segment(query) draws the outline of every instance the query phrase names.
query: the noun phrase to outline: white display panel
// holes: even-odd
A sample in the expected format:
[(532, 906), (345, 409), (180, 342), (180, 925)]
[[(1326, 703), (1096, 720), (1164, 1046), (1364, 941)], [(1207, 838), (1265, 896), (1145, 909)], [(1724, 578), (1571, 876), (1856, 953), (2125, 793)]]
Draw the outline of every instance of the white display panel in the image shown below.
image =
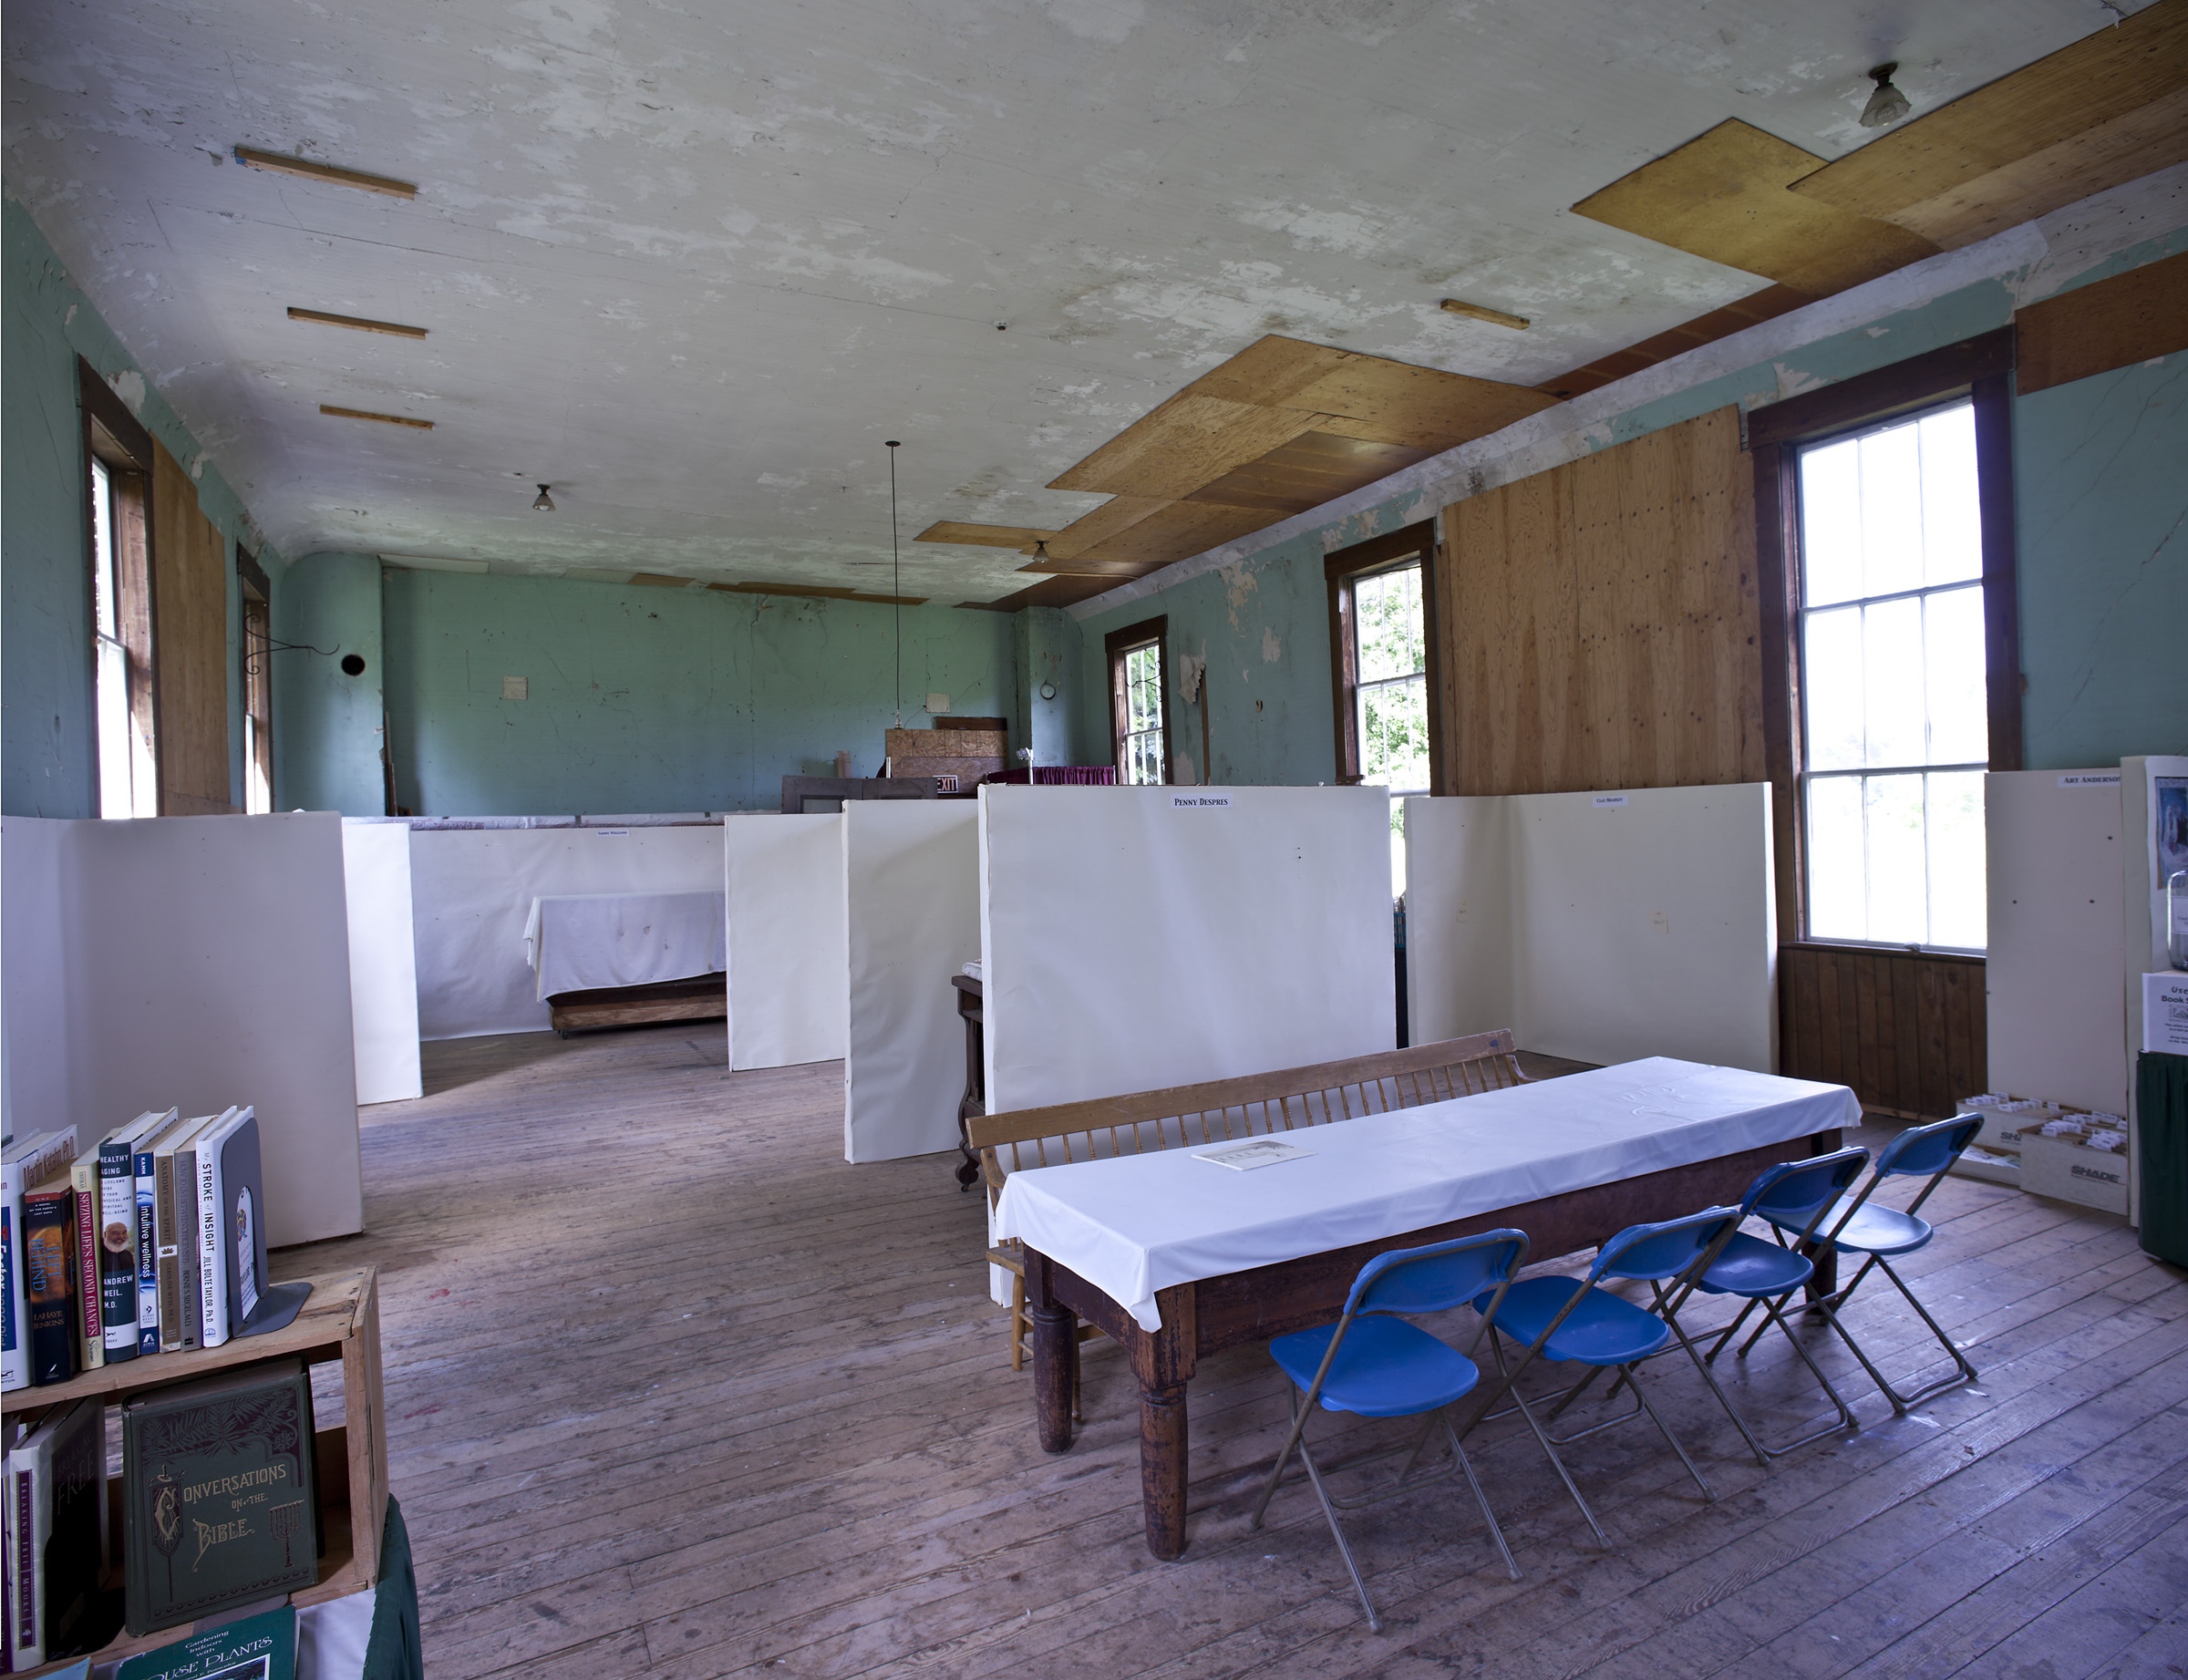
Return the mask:
[(2121, 787), (2114, 770), (1988, 773), (1985, 779), (1988, 937), (1986, 965), (1988, 1088), (2125, 1114), (2129, 1062), (2125, 1019), (2117, 985), (2125, 954), (2118, 894), (2124, 858)]
[(554, 894), (719, 890), (723, 871), (723, 827), (423, 830), (409, 835), (420, 1035), (428, 1040), (549, 1029), (549, 1005), (537, 997), (523, 936), (534, 898)]
[(847, 962), (845, 1158), (855, 1163), (955, 1149), (959, 1137), (955, 1116), (965, 1086), (964, 1030), (950, 978), (980, 953), (978, 806), (971, 800), (847, 800), (841, 817)]
[(1523, 1048), (1605, 1065), (1659, 1055), (1770, 1073), (1775, 1066), (1775, 932), (1768, 785), (1747, 785), (1408, 801), (1408, 944), (1411, 1034), (1416, 1043), (1510, 1025)]
[[(278, 1246), (354, 1233), (363, 1228), (342, 823), (333, 812), (260, 816), (5, 823), (8, 1070), (18, 1117), (35, 1093), (41, 1124), (76, 1122), (82, 1136), (98, 1136), (146, 1109), (178, 1105), (187, 1113), (213, 1113), (233, 1102), (255, 1106), (261, 1130), (269, 1242)], [(51, 903), (51, 914), (23, 913), (33, 896)]]
[(845, 1049), (845, 933), (841, 815), (831, 814), (759, 816), (728, 820), (723, 829), (728, 912), (729, 1058), (732, 1069), (764, 1068), (841, 1058)]
[(1388, 795), (1378, 788), (1040, 788), (990, 785), (980, 788), (983, 948), (987, 1107), (992, 1113), (1235, 1076), (1391, 1049), (1396, 1036)]
[(342, 833), (357, 1098), (361, 1106), (422, 1096), (408, 830), (402, 823), (344, 820)]

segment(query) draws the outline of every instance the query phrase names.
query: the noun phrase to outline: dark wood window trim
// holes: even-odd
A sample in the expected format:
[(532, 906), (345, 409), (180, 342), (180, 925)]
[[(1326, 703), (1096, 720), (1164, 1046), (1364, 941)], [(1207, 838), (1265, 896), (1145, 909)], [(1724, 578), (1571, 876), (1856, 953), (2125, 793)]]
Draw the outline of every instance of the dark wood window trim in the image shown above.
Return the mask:
[(1147, 645), (1155, 645), (1161, 673), (1161, 726), (1164, 759), (1164, 783), (1169, 784), (1174, 773), (1171, 696), (1173, 678), (1169, 664), (1166, 614), (1141, 621), (1109, 634), (1104, 639), (1110, 705), (1111, 741), (1110, 761), (1116, 768), (1120, 785), (1124, 781), (1123, 745), (1127, 722), (1122, 675), (1124, 654)]
[(2012, 328), (2007, 327), (1752, 411), (1743, 420), (1755, 473), (1766, 761), (1771, 785), (1780, 943), (1800, 949), (1836, 943), (1806, 940), (1802, 837), (1795, 792), (1801, 714), (1799, 665), (1796, 647), (1798, 530), (1793, 479), (1797, 448), (1965, 396), (1973, 398), (1981, 527), (1990, 769), (2018, 770), (2023, 758), (2011, 440)]
[(127, 575), (128, 593), (138, 608), (126, 615), (120, 633), (135, 666), (129, 695), (132, 726), (145, 730), (154, 744), (151, 758), (156, 793), (154, 810), (164, 809), (164, 790), (160, 761), (157, 644), (151, 630), (157, 619), (152, 485), (154, 452), (150, 435), (88, 360), (77, 359), (82, 439), (83, 551), (86, 622), (90, 633), (85, 689), (94, 809), (102, 786), (98, 743), (98, 675), (99, 654), (94, 573), (98, 563), (93, 504), (96, 492), (93, 459), (107, 466), (115, 492), (118, 518), (114, 535)]
[(1442, 792), (1445, 777), (1440, 735), (1442, 711), (1435, 556), (1436, 521), (1429, 519), (1335, 551), (1325, 557), (1325, 573), (1329, 603), (1334, 738), (1336, 747), (1336, 778), (1340, 785), (1357, 785), (1362, 778), (1355, 695), (1357, 678), (1353, 587), (1358, 580), (1418, 560), (1421, 579), (1431, 791)]
[[(242, 692), (244, 710), (251, 722), (257, 769), (268, 791), (268, 809), (277, 809), (272, 737), (271, 587), (267, 573), (240, 542), (234, 546), (235, 566), (243, 605), (241, 634)], [(249, 809), (249, 765), (245, 770), (244, 809)], [(257, 620), (257, 639), (253, 638), (253, 618)]]

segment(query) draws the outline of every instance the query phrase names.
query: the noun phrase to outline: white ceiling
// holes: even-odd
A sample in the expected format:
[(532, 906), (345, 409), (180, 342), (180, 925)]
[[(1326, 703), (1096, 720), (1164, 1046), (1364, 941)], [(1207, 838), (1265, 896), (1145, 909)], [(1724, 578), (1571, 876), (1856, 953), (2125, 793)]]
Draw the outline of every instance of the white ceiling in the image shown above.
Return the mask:
[[(1869, 65), (1894, 57), (1918, 114), (2108, 24), (2113, 10), (2090, 0), (1907, 7), (1889, 0), (693, 0), (685, 5), (593, 1), (7, 0), (5, 180), (284, 554), (334, 548), (490, 559), (498, 572), (601, 568), (887, 589), (889, 438), (899, 438), (904, 591), (944, 601), (994, 598), (1025, 583), (1015, 553), (911, 544), (933, 519), (1058, 527), (1102, 500), (1040, 487), (1200, 372), (1270, 331), (1469, 374), (1535, 384), (1759, 287), (1758, 280), (1566, 213), (1566, 206), (1729, 116), (1832, 158), (1855, 146)], [(418, 181), (413, 202), (243, 169), (229, 155), (238, 143)], [(288, 304), (426, 325), (423, 343), (290, 322)], [(1524, 334), (1440, 313), (1449, 294), (1533, 317)], [(431, 433), (320, 416), (321, 402), (431, 418)], [(552, 481), (558, 515), (528, 512), (535, 480)]]

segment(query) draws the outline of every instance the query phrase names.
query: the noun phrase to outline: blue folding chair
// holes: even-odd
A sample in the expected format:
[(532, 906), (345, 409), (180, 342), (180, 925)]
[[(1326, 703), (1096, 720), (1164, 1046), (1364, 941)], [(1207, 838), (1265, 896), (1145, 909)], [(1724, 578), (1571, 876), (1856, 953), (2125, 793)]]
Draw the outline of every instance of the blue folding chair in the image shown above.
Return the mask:
[[(1717, 1496), (1646, 1394), (1637, 1376), (1638, 1363), (1675, 1343), (1675, 1331), (1656, 1314), (1598, 1286), (1604, 1277), (1671, 1283), (1675, 1292), (1705, 1269), (1739, 1224), (1739, 1210), (1719, 1206), (1668, 1221), (1631, 1226), (1603, 1243), (1586, 1277), (1546, 1276), (1521, 1281), (1503, 1291), (1501, 1302), (1485, 1292), (1473, 1304), (1490, 1325), (1503, 1388), (1512, 1392), (1514, 1407), (1533, 1428), (1600, 1544), (1608, 1549), (1609, 1540), (1554, 1449), (1646, 1412), (1708, 1500)], [(1513, 1384), (1536, 1355), (1556, 1362), (1578, 1362), (1593, 1368), (1555, 1399), (1548, 1415), (1553, 1421), (1605, 1368), (1615, 1368), (1635, 1393), (1636, 1407), (1560, 1438), (1546, 1433)], [(1517, 1362), (1507, 1366), (1500, 1335), (1525, 1349)]]
[[(1813, 1262), (1801, 1250), (1870, 1158), (1867, 1149), (1853, 1146), (1823, 1155), (1770, 1167), (1751, 1183), (1739, 1208), (1742, 1219), (1759, 1213), (1799, 1233), (1791, 1246), (1734, 1230), (1711, 1261), (1674, 1297), (1656, 1283), (1660, 1313), (1761, 1465), (1841, 1429), (1858, 1428), (1853, 1412), (1781, 1314), (1783, 1301), (1813, 1278)], [(1775, 1322), (1835, 1407), (1838, 1420), (1782, 1445), (1771, 1446), (1760, 1439), (1709, 1368), (1748, 1311), (1760, 1304), (1769, 1324)], [(1700, 1355), (1678, 1319), (1678, 1310), (1694, 1292), (1742, 1298), (1740, 1314), (1718, 1338), (1707, 1355)]]
[[(1508, 1229), (1376, 1256), (1358, 1273), (1338, 1322), (1278, 1337), (1270, 1344), (1271, 1354), (1290, 1380), (1292, 1426), (1251, 1520), (1257, 1530), (1296, 1447), (1373, 1632), (1384, 1627), (1339, 1522), (1337, 1510), (1357, 1509), (1463, 1474), (1513, 1581), (1522, 1577), (1450, 1421), (1448, 1407), (1475, 1388), (1481, 1372), (1470, 1356), (1399, 1316), (1450, 1310), (1480, 1294), (1500, 1300), (1524, 1261), (1529, 1241), (1522, 1232)], [(1325, 1410), (1378, 1418), (1432, 1415), (1429, 1431), (1440, 1421), (1452, 1451), (1453, 1465), (1416, 1477), (1410, 1472), (1428, 1435), (1411, 1445), (1368, 1453), (1323, 1470), (1304, 1438), (1306, 1422), (1317, 1403)], [(1402, 1453), (1408, 1456), (1394, 1484), (1348, 1500), (1333, 1499), (1323, 1478)]]
[[(1830, 1294), (1808, 1304), (1807, 1310), (1821, 1311), (1900, 1415), (1935, 1395), (1977, 1378), (1977, 1370), (1912, 1291), (1890, 1262), (1925, 1247), (1935, 1229), (1916, 1215), (1950, 1167), (1981, 1129), (1979, 1115), (1933, 1121), (1904, 1131), (1878, 1154), (1871, 1177), (1855, 1197), (1841, 1199), (1818, 1220), (1802, 1220), (1799, 1210), (1757, 1210), (1782, 1233), (1797, 1229), (1812, 1252), (1825, 1249), (1864, 1256), (1854, 1277)], [(1884, 1272), (1953, 1360), (1954, 1373), (1903, 1396), (1884, 1375), (1845, 1326), (1842, 1310), (1873, 1268)], [(1927, 1177), (1922, 1190), (1904, 1211), (1871, 1200), (1887, 1179), (1899, 1176)], [(1739, 1350), (1744, 1355), (1768, 1325), (1760, 1325)]]

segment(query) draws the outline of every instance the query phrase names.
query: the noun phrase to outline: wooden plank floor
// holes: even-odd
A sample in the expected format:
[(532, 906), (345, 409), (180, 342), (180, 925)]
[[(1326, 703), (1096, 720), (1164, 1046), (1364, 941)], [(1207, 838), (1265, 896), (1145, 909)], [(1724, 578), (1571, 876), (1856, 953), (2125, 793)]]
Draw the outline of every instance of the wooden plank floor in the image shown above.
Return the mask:
[[(841, 1065), (729, 1074), (719, 1034), (672, 1026), (564, 1041), (542, 1034), (428, 1046), (426, 1097), (362, 1111), (368, 1235), (277, 1254), (281, 1276), (370, 1258), (381, 1265), (391, 1470), (414, 1544), (430, 1676), (988, 1675), (1602, 1676), (2157, 1676), (2188, 1670), (2188, 1275), (2149, 1261), (2120, 1221), (1956, 1180), (1932, 1200), (1941, 1235), (1905, 1268), (1982, 1370), (1982, 1381), (1896, 1420), (1837, 1345), (1814, 1342), (1866, 1426), (1759, 1470), (1691, 1373), (1658, 1361), (1653, 1388), (1721, 1497), (1707, 1505), (1645, 1423), (1605, 1431), (1569, 1455), (1615, 1547), (1599, 1552), (1532, 1444), (1491, 1444), (1476, 1459), (1527, 1579), (1506, 1579), (1463, 1492), (1450, 1485), (1359, 1514), (1351, 1531), (1390, 1629), (1369, 1635), (1309, 1492), (1288, 1486), (1258, 1533), (1245, 1520), (1286, 1417), (1275, 1368), (1254, 1348), (1209, 1361), (1192, 1391), (1192, 1541), (1183, 1561), (1157, 1564), (1140, 1541), (1134, 1390), (1113, 1347), (1089, 1346), (1080, 1441), (1051, 1458), (1034, 1441), (1029, 1377), (1007, 1371), (1002, 1314), (986, 1301), (980, 1199), (956, 1193), (944, 1156), (853, 1168), (841, 1161)], [(1788, 1350), (1764, 1344), (1735, 1391), (1778, 1436), (1822, 1411)], [(1853, 1317), (1892, 1370), (1920, 1358), (1920, 1326), (1881, 1289)]]

